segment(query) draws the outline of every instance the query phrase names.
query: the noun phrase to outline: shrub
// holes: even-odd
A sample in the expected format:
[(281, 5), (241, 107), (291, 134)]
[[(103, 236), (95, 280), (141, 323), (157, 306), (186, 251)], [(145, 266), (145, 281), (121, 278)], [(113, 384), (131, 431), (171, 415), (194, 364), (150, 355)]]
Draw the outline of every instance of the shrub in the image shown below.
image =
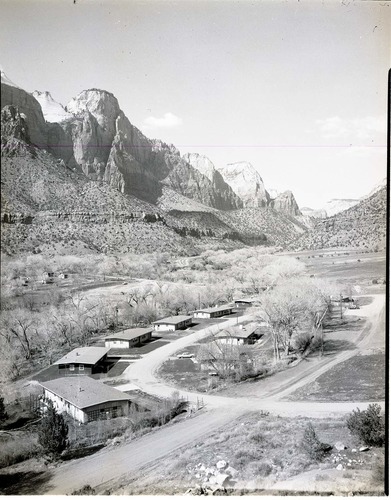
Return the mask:
[(358, 409), (353, 411), (349, 416), (347, 420), (347, 426), (351, 433), (356, 436), (368, 446), (383, 446), (385, 439), (385, 428), (384, 419), (381, 415), (381, 407), (377, 404), (370, 404), (366, 410), (362, 411)]
[(58, 456), (61, 452), (67, 448), (68, 444), (67, 438), (68, 434), (68, 427), (63, 416), (57, 413), (51, 401), (49, 401), (46, 412), (40, 423), (40, 426), (38, 430), (38, 441), (46, 453), (54, 457)]
[(95, 489), (93, 488), (89, 485), (86, 485), (84, 486), (78, 490), (73, 491), (71, 494), (72, 496), (91, 495), (95, 495), (96, 493)]
[(301, 444), (303, 450), (311, 459), (320, 460), (324, 457), (326, 453), (332, 449), (332, 448), (329, 444), (323, 443), (319, 440), (311, 423), (308, 423), (305, 429)]

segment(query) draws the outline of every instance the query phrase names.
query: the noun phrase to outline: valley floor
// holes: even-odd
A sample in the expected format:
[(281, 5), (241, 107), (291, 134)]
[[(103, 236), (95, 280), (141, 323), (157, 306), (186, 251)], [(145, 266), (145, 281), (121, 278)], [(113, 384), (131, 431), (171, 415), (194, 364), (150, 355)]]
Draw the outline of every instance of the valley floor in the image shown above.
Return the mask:
[[(182, 493), (202, 480), (197, 467), (202, 462), (207, 468), (219, 460), (225, 460), (240, 471), (241, 477), (236, 483), (236, 491), (276, 494), (280, 492), (364, 492), (371, 494), (382, 492), (383, 483), (370, 472), (382, 458), (382, 450), (372, 449), (364, 456), (353, 451), (360, 445), (349, 437), (343, 420), (355, 408), (367, 409), (368, 402), (379, 402), (384, 409), (384, 379), (381, 374), (384, 366), (384, 310), (385, 304), (384, 287), (372, 283), (372, 275), (380, 276), (384, 268), (384, 260), (369, 271), (369, 259), (362, 266), (357, 278), (355, 295), (361, 297), (363, 306), (358, 310), (347, 311), (346, 329), (327, 332), (327, 337), (336, 348), (321, 358), (315, 353), (295, 366), (259, 381), (242, 383), (217, 393), (197, 393), (179, 388), (180, 395), (189, 400), (195, 411), (164, 427), (132, 441), (109, 446), (91, 456), (45, 467), (37, 461), (1, 470), (6, 493), (29, 493), (33, 493), (48, 494), (68, 494), (89, 485), (99, 493), (137, 494)], [(207, 325), (183, 337), (173, 337), (168, 343), (142, 353), (140, 358), (134, 360), (113, 379), (123, 391), (136, 387), (150, 394), (167, 397), (177, 388), (158, 377), (158, 369), (164, 360), (210, 335), (212, 330), (252, 319), (250, 314), (224, 320), (213, 326)], [(339, 454), (334, 452), (332, 458), (321, 465), (306, 461), (300, 454), (297, 447), (304, 424), (312, 421), (322, 439), (332, 444), (345, 439), (348, 450)], [(336, 256), (330, 254), (327, 265), (324, 257), (314, 257), (307, 272), (322, 272), (323, 266), (335, 266)], [(345, 263), (346, 256), (340, 255), (338, 280), (348, 283), (350, 269)], [(250, 430), (259, 425), (260, 438), (252, 436)], [(296, 440), (287, 445), (284, 432)], [(238, 452), (241, 447), (250, 449), (241, 458)], [(30, 480), (35, 469), (40, 483)], [(94, 288), (85, 293), (96, 295), (101, 290)], [(349, 259), (357, 262), (357, 254), (351, 253)], [(344, 464), (342, 470), (336, 470), (336, 462)], [(118, 285), (117, 294), (129, 285)], [(367, 385), (367, 391), (362, 391), (360, 380)], [(267, 454), (273, 454), (273, 460), (266, 461)], [(110, 296), (107, 287), (100, 292)], [(19, 488), (15, 488), (15, 481), (19, 482)], [(239, 431), (239, 441), (234, 440)]]

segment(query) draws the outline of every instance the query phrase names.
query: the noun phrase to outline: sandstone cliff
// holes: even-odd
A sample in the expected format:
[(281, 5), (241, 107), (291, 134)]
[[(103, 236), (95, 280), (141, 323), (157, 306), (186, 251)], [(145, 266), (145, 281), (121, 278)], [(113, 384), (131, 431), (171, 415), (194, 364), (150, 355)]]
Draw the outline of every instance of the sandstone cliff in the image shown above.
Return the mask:
[(290, 215), (297, 216), (301, 215), (299, 208), (292, 192), (290, 191), (286, 191), (281, 193), (274, 199), (270, 201), (270, 206), (276, 210)]
[(45, 149), (52, 153), (56, 158), (60, 158), (70, 165), (75, 166), (73, 155), (72, 141), (70, 136), (56, 123), (47, 123), (44, 118), (40, 104), (33, 96), (22, 89), (9, 85), (2, 80), (1, 87), (1, 109), (8, 105), (15, 107), (24, 119), (29, 131), (29, 141), (41, 149)]
[(243, 208), (243, 202), (239, 196), (235, 194), (232, 188), (225, 182), (223, 177), (219, 171), (215, 167), (213, 163), (205, 156), (195, 153), (190, 153), (183, 155), (184, 160), (194, 167), (211, 181), (214, 189), (221, 199), (221, 209)]
[(223, 167), (219, 167), (218, 169), (224, 180), (241, 199), (245, 208), (258, 207), (264, 207), (268, 206), (270, 198), (265, 188), (262, 178), (250, 162), (238, 162), (229, 164)]
[(161, 195), (163, 185), (168, 186), (185, 196), (209, 206), (221, 209), (231, 209), (240, 206), (240, 199), (216, 188), (213, 181), (190, 165), (173, 145), (168, 145), (161, 141), (148, 139), (131, 123), (121, 110), (117, 100), (111, 93), (96, 89), (91, 89), (82, 92), (68, 103), (66, 110), (74, 115), (74, 119), (60, 124), (72, 136), (74, 147), (74, 157), (86, 175), (97, 180), (102, 179), (123, 193), (132, 194), (155, 204)]

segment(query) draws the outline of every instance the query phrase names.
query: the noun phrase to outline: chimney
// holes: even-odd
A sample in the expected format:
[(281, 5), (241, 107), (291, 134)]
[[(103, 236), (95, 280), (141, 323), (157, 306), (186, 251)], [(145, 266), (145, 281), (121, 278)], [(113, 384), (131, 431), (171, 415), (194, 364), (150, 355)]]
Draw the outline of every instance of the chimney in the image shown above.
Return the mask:
[(239, 329), (243, 330), (244, 328), (244, 327), (241, 323), (239, 326)]

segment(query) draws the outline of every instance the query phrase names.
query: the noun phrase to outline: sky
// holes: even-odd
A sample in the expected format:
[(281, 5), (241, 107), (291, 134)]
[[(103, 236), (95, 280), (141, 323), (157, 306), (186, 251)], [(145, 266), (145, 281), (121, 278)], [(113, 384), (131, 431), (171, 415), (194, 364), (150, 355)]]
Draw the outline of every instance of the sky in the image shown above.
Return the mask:
[(148, 137), (174, 144), (182, 153), (195, 152), (206, 155), (217, 167), (239, 161), (248, 161), (259, 171), (267, 189), (292, 190), (300, 207), (320, 208), (331, 198), (358, 198), (367, 194), (386, 174), (387, 74), (391, 64), (391, 1), (274, 0), (264, 1), (205, 1), (61, 0), (0, 0), (0, 64), (9, 78), (27, 91), (49, 90), (54, 99), (65, 105), (83, 89), (100, 88), (113, 92), (130, 121)]

